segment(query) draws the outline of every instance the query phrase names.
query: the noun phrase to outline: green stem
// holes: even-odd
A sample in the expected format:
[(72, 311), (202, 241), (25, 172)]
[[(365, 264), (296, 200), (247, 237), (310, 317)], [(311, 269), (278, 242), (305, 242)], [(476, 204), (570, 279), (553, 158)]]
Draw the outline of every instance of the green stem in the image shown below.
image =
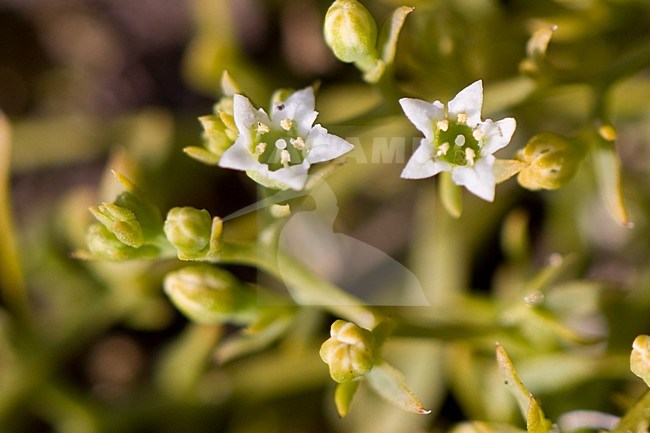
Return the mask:
[[(294, 258), (278, 249), (277, 255), (271, 254), (264, 246), (254, 243), (243, 243), (225, 242), (216, 261), (229, 264), (241, 264), (255, 267), (284, 282), (287, 286), (298, 304), (319, 306), (328, 311), (368, 329), (373, 329), (381, 320), (381, 316), (369, 309), (363, 302), (334, 285), (320, 278)], [(291, 263), (291, 266), (279, 267), (278, 262)]]

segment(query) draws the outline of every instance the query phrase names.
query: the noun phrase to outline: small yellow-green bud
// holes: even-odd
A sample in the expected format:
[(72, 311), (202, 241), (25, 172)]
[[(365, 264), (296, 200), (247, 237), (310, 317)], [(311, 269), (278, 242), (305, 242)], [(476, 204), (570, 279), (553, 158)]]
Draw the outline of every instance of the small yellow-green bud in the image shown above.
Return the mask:
[(213, 115), (206, 116), (203, 116), (199, 118), (204, 130), (204, 146), (209, 152), (213, 153), (216, 157), (220, 158), (224, 151), (230, 147), (233, 143), (226, 133), (226, 127), (219, 116)]
[(190, 207), (177, 207), (170, 210), (164, 223), (164, 233), (171, 244), (182, 254), (190, 256), (194, 256), (207, 251), (209, 248), (211, 235), (212, 221), (210, 214), (206, 209), (200, 210)]
[(154, 246), (146, 245), (136, 248), (130, 246), (120, 241), (114, 233), (110, 231), (102, 224), (97, 222), (89, 226), (86, 233), (86, 245), (94, 257), (104, 259), (115, 261), (121, 261), (125, 260), (154, 258), (159, 254), (159, 250)]
[(131, 247), (136, 248), (142, 246), (144, 242), (144, 238), (141, 226), (133, 212), (127, 208), (110, 203), (104, 203), (98, 206), (94, 206), (90, 208), (91, 212), (100, 223), (110, 232), (114, 234), (119, 241)]
[(632, 372), (644, 380), (649, 387), (650, 385), (650, 336), (646, 335), (638, 335), (633, 343), (633, 349), (631, 353), (630, 363)]
[(143, 236), (144, 242), (150, 241), (154, 241), (160, 236), (162, 229), (162, 218), (158, 208), (141, 194), (138, 189), (134, 192), (128, 191), (123, 192), (115, 199), (114, 204), (131, 211), (135, 217), (141, 228)]
[(517, 159), (527, 165), (520, 172), (518, 176), (518, 182), (524, 187), (531, 190), (545, 189), (550, 190), (561, 188), (568, 184), (575, 175), (584, 156), (582, 149), (577, 142), (572, 142), (560, 135), (549, 132), (542, 132), (531, 139), (524, 148), (517, 153)]
[(376, 57), (376, 48), (377, 30), (375, 21), (367, 9), (357, 0), (336, 0), (330, 7), (325, 17), (324, 30), (325, 41), (339, 60), (349, 63), (366, 61), (370, 58)]
[(371, 370), (373, 366), (374, 335), (371, 332), (358, 326), (353, 323), (341, 320), (337, 320), (332, 324), (330, 333), (331, 337), (323, 343), (320, 349), (320, 357), (328, 365), (332, 379), (339, 383), (345, 383), (360, 378)]
[(255, 317), (255, 295), (244, 287), (236, 278), (226, 271), (209, 265), (193, 265), (171, 272), (166, 277), (164, 283), (164, 290), (176, 307), (189, 318), (197, 323), (210, 324), (223, 323), (227, 322), (241, 324), (247, 324), (253, 321)]

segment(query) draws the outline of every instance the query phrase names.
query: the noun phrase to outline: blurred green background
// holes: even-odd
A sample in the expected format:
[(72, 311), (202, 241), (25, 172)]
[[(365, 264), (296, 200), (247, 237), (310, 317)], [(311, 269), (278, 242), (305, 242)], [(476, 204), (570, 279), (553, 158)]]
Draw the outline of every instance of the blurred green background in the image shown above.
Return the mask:
[[(174, 206), (194, 206), (223, 217), (256, 200), (256, 187), (242, 174), (202, 165), (183, 154), (182, 149), (202, 142), (198, 116), (209, 113), (220, 94), (220, 74), (227, 69), (256, 104), (263, 107), (274, 89), (319, 83), (318, 120), (335, 133), (357, 136), (369, 155), (373, 136), (416, 136), (396, 104), (362, 81), (355, 67), (337, 62), (322, 40), (321, 26), (329, 1), (307, 0), (0, 0), (0, 107), (8, 119), (1, 129), (0, 175), (1, 276), (0, 333), (0, 432), (439, 432), (469, 419), (523, 424), (495, 375), (494, 337), (396, 338), (387, 344), (385, 357), (399, 367), (432, 416), (405, 414), (364, 392), (346, 419), (337, 418), (331, 399), (333, 387), (317, 351), (333, 318), (314, 308), (300, 308), (290, 329), (262, 351), (252, 350), (233, 362), (220, 363), (214, 349), (239, 330), (232, 326), (194, 326), (175, 310), (160, 289), (165, 273), (180, 266), (176, 261), (105, 263), (78, 260), (73, 253), (84, 245), (84, 231), (91, 218), (88, 206), (113, 199), (120, 190), (109, 170), (127, 173), (164, 212)], [(380, 24), (396, 6), (414, 5), (399, 41), (395, 72), (399, 96), (446, 101), (476, 78), (485, 80), (484, 118), (516, 117), (518, 126), (509, 156), (540, 131), (591, 138), (603, 123), (617, 127), (623, 196), (635, 229), (623, 228), (608, 212), (598, 188), (594, 159), (583, 162), (575, 179), (560, 191), (527, 192), (511, 180), (498, 187), (497, 200), (492, 206), (467, 196), (463, 217), (453, 221), (436, 205), (433, 184), (400, 181), (401, 164), (353, 164), (331, 178), (340, 210), (337, 228), (394, 256), (418, 275), (434, 307), (399, 310), (395, 315), (434, 331), (439, 324), (497, 323), (513, 329), (510, 353), (524, 380), (552, 419), (574, 409), (595, 409), (621, 415), (645, 388), (628, 370), (629, 349), (636, 334), (650, 333), (650, 7), (648, 0), (377, 0), (364, 2)], [(546, 295), (544, 311), (568, 328), (596, 334), (597, 344), (573, 343), (564, 331), (522, 312), (520, 294), (537, 283)], [(526, 45), (535, 28), (557, 25), (546, 57), (530, 71), (525, 69)], [(256, 221), (245, 218), (228, 225), (229, 237), (253, 239)], [(228, 268), (243, 280), (255, 278), (250, 268), (235, 266)], [(357, 117), (376, 107), (384, 108), (373, 116)], [(464, 302), (449, 303), (460, 293)]]

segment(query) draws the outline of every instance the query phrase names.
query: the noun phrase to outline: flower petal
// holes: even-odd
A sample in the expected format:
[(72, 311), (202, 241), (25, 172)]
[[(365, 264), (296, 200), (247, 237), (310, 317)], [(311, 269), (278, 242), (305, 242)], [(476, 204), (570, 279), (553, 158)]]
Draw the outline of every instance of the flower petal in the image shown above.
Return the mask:
[(278, 185), (296, 190), (302, 190), (308, 178), (308, 171), (311, 164), (305, 159), (301, 164), (282, 168), (276, 171), (270, 171), (266, 174), (267, 178), (271, 180)]
[(306, 159), (311, 163), (316, 163), (334, 159), (348, 152), (354, 148), (352, 144), (345, 140), (337, 136), (328, 133), (321, 125), (317, 124), (311, 130), (306, 139)]
[(407, 163), (401, 174), (401, 177), (407, 179), (420, 179), (433, 176), (443, 171), (448, 171), (452, 168), (447, 162), (441, 161), (437, 161), (433, 159), (433, 144), (426, 139), (422, 139), (419, 146), (413, 154)]
[(270, 121), (263, 109), (256, 110), (253, 106), (248, 98), (239, 94), (235, 94), (233, 97), (233, 114), (236, 126), (241, 136), (250, 137), (250, 129), (253, 124), (259, 122), (269, 125)]
[(250, 151), (243, 138), (240, 136), (235, 142), (234, 144), (224, 151), (219, 162), (219, 167), (241, 170), (254, 170), (260, 167), (261, 165), (255, 157)]
[(315, 98), (313, 88), (310, 86), (293, 93), (284, 101), (279, 103), (275, 103), (272, 108), (272, 116), (274, 128), (281, 128), (281, 124), (282, 120), (287, 119), (294, 121), (296, 124), (298, 135), (307, 135), (313, 124), (318, 114), (315, 110)]
[(489, 155), (504, 147), (509, 143), (516, 128), (516, 122), (514, 118), (506, 118), (496, 122), (492, 122), (491, 120), (487, 120), (481, 125), (478, 127), (484, 132), (484, 143), (482, 151), (482, 155)]
[(465, 186), (470, 192), (483, 199), (490, 202), (494, 201), (495, 191), (495, 178), (492, 169), (495, 159), (492, 155), (479, 159), (474, 166), (470, 167), (462, 166), (456, 166), (452, 169), (451, 174), (453, 182), (460, 186)]
[(421, 131), (429, 141), (433, 141), (434, 135), (434, 125), (438, 120), (442, 120), (445, 118), (444, 113), (444, 105), (438, 101), (431, 103), (419, 99), (407, 98), (403, 98), (398, 101), (407, 117), (419, 131)]
[(483, 99), (483, 90), (482, 81), (478, 80), (459, 92), (448, 104), (448, 117), (451, 119), (456, 119), (461, 112), (467, 116), (467, 125), (474, 128), (481, 120), (481, 111)]

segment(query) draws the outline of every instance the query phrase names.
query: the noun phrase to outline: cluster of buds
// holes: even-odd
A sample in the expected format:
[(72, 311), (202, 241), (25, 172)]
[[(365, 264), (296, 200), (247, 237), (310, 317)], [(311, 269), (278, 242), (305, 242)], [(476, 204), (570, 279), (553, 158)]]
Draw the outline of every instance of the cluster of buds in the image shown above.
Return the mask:
[(151, 258), (159, 255), (162, 238), (163, 221), (158, 208), (148, 200), (132, 182), (122, 175), (115, 173), (117, 178), (126, 190), (118, 196), (113, 203), (103, 203), (89, 209), (97, 221), (89, 226), (86, 236), (87, 245), (90, 251), (94, 256), (111, 260), (126, 260), (140, 258)]
[(374, 337), (371, 332), (358, 326), (353, 323), (342, 320), (337, 320), (331, 325), (330, 338), (323, 343), (320, 350), (320, 357), (329, 367), (331, 378), (338, 383), (344, 383), (359, 379), (373, 368), (374, 356)]
[(233, 97), (236, 93), (240, 93), (239, 87), (228, 73), (224, 72), (221, 79), (221, 84), (223, 95), (213, 108), (213, 114), (202, 116), (199, 119), (203, 128), (203, 146), (189, 146), (183, 149), (186, 154), (195, 159), (203, 163), (210, 165), (218, 165), (222, 155), (235, 141), (238, 135), (238, 131), (234, 120), (233, 103)]

